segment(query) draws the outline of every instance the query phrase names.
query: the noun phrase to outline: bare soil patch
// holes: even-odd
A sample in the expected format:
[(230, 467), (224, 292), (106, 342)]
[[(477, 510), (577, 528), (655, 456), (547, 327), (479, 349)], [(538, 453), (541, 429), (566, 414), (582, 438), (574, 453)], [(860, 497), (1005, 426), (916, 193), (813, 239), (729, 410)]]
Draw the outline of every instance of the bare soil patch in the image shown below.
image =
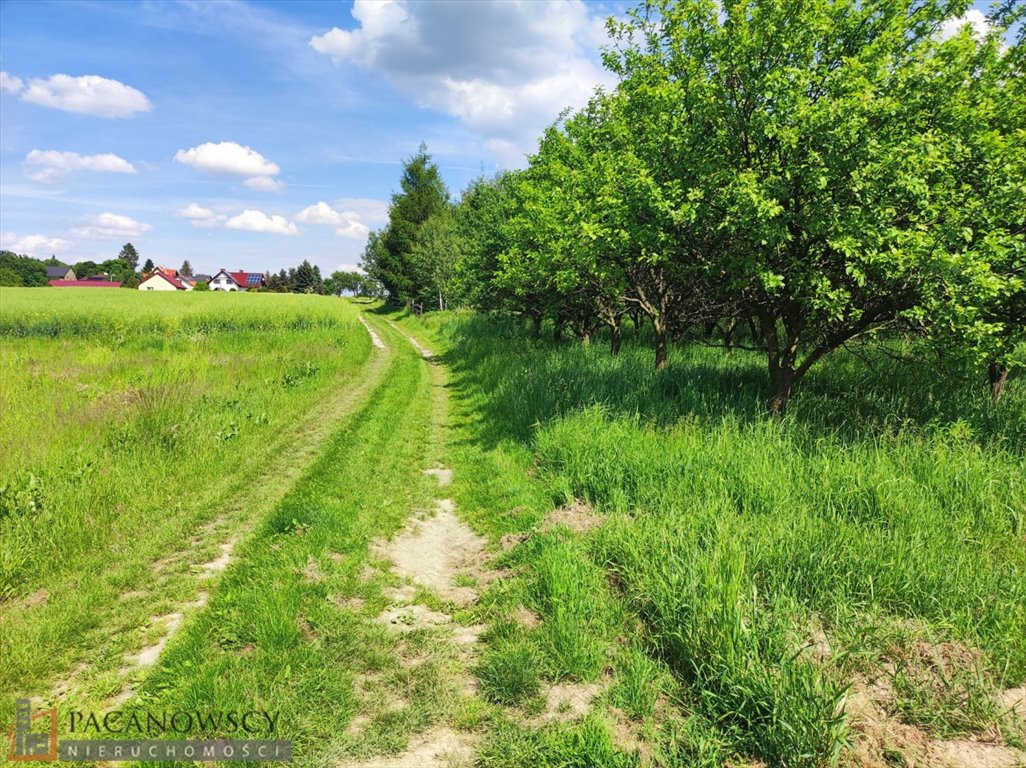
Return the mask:
[(414, 604), (415, 605), (397, 606), (387, 609), (378, 616), (376, 620), (380, 623), (384, 624), (394, 631), (403, 633), (451, 623), (451, 617), (446, 614), (434, 611), (422, 605)]
[(486, 540), (474, 532), (449, 511), (440, 511), (426, 520), (411, 520), (406, 527), (389, 542), (375, 545), (374, 549), (377, 554), (392, 561), (397, 574), (433, 591), (444, 600), (463, 605), (473, 602), (478, 597), (475, 589), (456, 585), (456, 577), (468, 567), (478, 563), (483, 557)]
[(589, 709), (593, 701), (606, 687), (601, 683), (558, 683), (550, 686), (542, 692), (546, 701), (545, 710), (539, 715), (531, 720), (530, 724), (536, 727), (555, 722), (569, 722), (583, 718)]
[[(451, 484), (453, 474), (451, 469), (439, 468), (431, 468), (423, 471), (425, 475), (436, 477), (439, 487), (445, 487)], [(450, 505), (452, 502), (446, 499)]]
[(459, 768), (473, 766), (478, 739), (472, 734), (459, 732), (447, 727), (442, 727), (414, 736), (405, 752), (395, 755), (375, 757), (362, 761), (344, 761), (337, 764), (339, 768)]
[(368, 332), (373, 346), (383, 350), (386, 348), (380, 337), (361, 315), (358, 319)]
[(896, 765), (903, 765), (909, 768), (1021, 768), (1026, 765), (1026, 752), (980, 739), (933, 739), (920, 728), (902, 723), (885, 711), (882, 705), (893, 697), (888, 685), (880, 680), (868, 684), (858, 679), (853, 685), (847, 706), (851, 721), (851, 738), (852, 748), (844, 757), (841, 764), (859, 768), (891, 768)]
[(605, 522), (605, 518), (597, 513), (585, 502), (581, 500), (577, 500), (572, 503), (558, 508), (549, 513), (539, 527), (540, 531), (547, 531), (558, 526), (564, 526), (576, 533), (585, 533), (599, 527)]

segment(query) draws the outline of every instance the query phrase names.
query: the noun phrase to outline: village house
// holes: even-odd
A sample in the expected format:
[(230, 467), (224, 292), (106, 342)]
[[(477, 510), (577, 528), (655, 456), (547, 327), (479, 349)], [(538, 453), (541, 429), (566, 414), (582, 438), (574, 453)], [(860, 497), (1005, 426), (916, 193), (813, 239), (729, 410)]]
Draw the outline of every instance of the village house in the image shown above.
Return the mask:
[(145, 277), (138, 287), (139, 291), (189, 291), (193, 289), (195, 284), (188, 276), (182, 275), (179, 271), (163, 267), (157, 267), (154, 271)]
[(58, 265), (59, 266), (48, 266), (46, 269), (46, 278), (49, 280), (55, 280), (74, 281), (77, 279), (74, 271), (71, 267)]
[(256, 289), (265, 286), (266, 282), (263, 274), (243, 271), (229, 272), (223, 268), (210, 279), (209, 284), (210, 289), (216, 291), (238, 291)]

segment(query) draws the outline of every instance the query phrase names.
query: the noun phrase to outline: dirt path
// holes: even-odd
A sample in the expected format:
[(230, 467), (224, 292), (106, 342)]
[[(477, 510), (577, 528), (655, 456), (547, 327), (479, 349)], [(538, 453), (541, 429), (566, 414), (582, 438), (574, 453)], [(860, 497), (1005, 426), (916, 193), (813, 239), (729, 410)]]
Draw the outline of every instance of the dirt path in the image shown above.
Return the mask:
[[(482, 626), (461, 624), (454, 618), (457, 611), (475, 603), (479, 597), (479, 590), (488, 579), (485, 566), (487, 541), (459, 519), (456, 503), (450, 498), (438, 497), (431, 511), (413, 511), (405, 527), (390, 538), (373, 541), (369, 549), (373, 556), (388, 563), (392, 573), (401, 578), (406, 585), (387, 592), (392, 603), (374, 619), (392, 633), (403, 635), (420, 630), (435, 632), (438, 638), (427, 655), (399, 663), (426, 664), (435, 658), (446, 661), (455, 678), (456, 687), (468, 696), (476, 696), (476, 680), (471, 671), (479, 655)], [(456, 730), (444, 723), (437, 723), (412, 737), (406, 749), (398, 754), (344, 760), (336, 764), (340, 768), (421, 768), (473, 766), (480, 738), (473, 733)], [(435, 439), (439, 442), (445, 419), (444, 372), (433, 367)], [(436, 466), (424, 470), (424, 474), (434, 478), (441, 493), (453, 481), (452, 469)], [(434, 361), (433, 353), (393, 323), (388, 321), (429, 363)], [(417, 601), (417, 594), (422, 591), (429, 592), (436, 609)], [(350, 728), (358, 732), (370, 717), (358, 714)], [(438, 601), (445, 607), (436, 610)]]

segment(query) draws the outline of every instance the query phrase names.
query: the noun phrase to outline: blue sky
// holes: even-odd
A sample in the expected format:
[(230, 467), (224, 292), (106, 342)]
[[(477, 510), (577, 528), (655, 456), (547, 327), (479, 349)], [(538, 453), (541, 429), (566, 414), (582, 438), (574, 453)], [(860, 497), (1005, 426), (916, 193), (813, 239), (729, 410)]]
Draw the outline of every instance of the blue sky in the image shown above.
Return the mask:
[(282, 268), (308, 258), (328, 271), (357, 264), (369, 230), (382, 224), (390, 194), (397, 188), (401, 161), (426, 142), (454, 195), (479, 173), (521, 165), (543, 127), (565, 106), (582, 104), (595, 85), (609, 81), (599, 62), (607, 4), (564, 2), (485, 3), (173, 2), (54, 2), (3, 0), (0, 11), (0, 229), (3, 247), (43, 258), (53, 253), (67, 262), (110, 259), (130, 240), (144, 258), (176, 267), (188, 258), (197, 270)]
[(422, 2), (395, 0), (244, 2), (240, 0), (166, 2), (2, 0), (0, 18), (0, 246), (42, 258), (53, 253), (66, 262), (111, 259), (126, 241), (135, 244), (142, 257), (176, 268), (187, 258), (198, 272), (228, 269), (275, 270), (309, 259), (326, 271), (356, 266), (368, 231), (383, 224), (390, 194), (397, 188), (401, 162), (424, 140), (455, 195), (476, 175), (522, 165), (542, 129), (565, 107), (582, 105), (595, 87), (612, 83), (598, 60), (607, 15), (622, 12), (624, 2), (437, 0)]

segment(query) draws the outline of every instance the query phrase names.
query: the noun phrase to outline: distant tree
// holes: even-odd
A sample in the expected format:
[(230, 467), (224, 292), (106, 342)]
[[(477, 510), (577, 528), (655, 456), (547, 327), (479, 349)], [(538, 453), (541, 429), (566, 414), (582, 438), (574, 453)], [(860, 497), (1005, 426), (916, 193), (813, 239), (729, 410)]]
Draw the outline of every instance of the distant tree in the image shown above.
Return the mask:
[[(25, 255), (19, 255), (9, 251), (0, 251), (0, 269), (5, 271), (4, 285), (34, 287), (47, 285), (46, 270), (44, 263)], [(17, 276), (19, 282), (14, 282), (11, 273)]]
[(420, 305), (437, 305), (439, 310), (446, 310), (456, 286), (456, 264), (466, 247), (451, 206), (447, 205), (431, 216), (420, 228), (417, 240), (410, 254), (414, 283), (417, 288), (415, 299)]
[(51, 257), (43, 262), (47, 266), (67, 266), (65, 263), (57, 259), (55, 255), (51, 255)]
[(5, 266), (0, 268), (0, 286), (15, 287), (21, 287), (23, 284), (21, 277), (14, 269)]
[(191, 264), (188, 259), (183, 261), (182, 265), (179, 270), (180, 274), (191, 277), (193, 274), (193, 269)]
[(117, 258), (124, 263), (134, 271), (138, 267), (139, 261), (139, 255), (135, 247), (130, 243), (126, 243), (122, 248)]
[(205, 292), (209, 292), (210, 290), (209, 284), (205, 281), (200, 281), (195, 284), (193, 290), (196, 291)]
[(145, 262), (141, 271), (145, 274), (151, 273), (155, 270), (155, 266), (152, 260), (148, 258)]
[(137, 289), (141, 281), (141, 280), (138, 274), (134, 272), (128, 272), (120, 279), (122, 288), (131, 289)]
[(294, 270), (294, 277), (290, 280), (292, 293), (317, 293), (319, 285), (317, 272), (313, 266), (308, 260), (304, 260), (300, 266)]
[(324, 292), (323, 281), (319, 266), (313, 265), (313, 270), (315, 278), (315, 288), (314, 293), (321, 294)]
[(289, 292), (289, 287), (288, 276), (283, 268), (276, 274), (270, 273), (267, 277), (267, 289), (272, 292), (283, 293)]
[(94, 262), (90, 260), (86, 260), (75, 263), (72, 268), (78, 279), (84, 279), (94, 275), (99, 271), (99, 266)]
[(400, 183), (401, 191), (393, 195), (389, 211), (389, 223), (381, 233), (380, 242), (374, 242), (374, 276), (382, 282), (392, 298), (402, 302), (412, 302), (424, 293), (424, 286), (419, 282), (411, 256), (422, 225), (435, 214), (449, 205), (449, 194), (437, 166), (428, 154), (426, 145), (422, 143), (417, 153), (405, 162)]

